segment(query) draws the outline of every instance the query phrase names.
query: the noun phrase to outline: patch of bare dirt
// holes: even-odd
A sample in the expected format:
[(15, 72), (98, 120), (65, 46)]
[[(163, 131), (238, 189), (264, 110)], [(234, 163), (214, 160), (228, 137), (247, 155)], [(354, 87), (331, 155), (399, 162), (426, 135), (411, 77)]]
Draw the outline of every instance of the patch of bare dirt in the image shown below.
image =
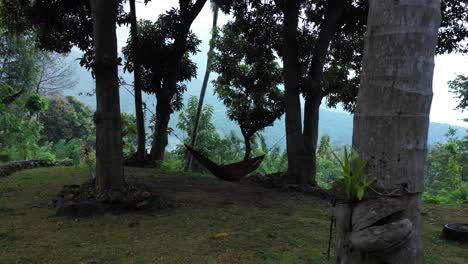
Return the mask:
[(194, 176), (181, 173), (177, 175), (169, 175), (147, 169), (135, 168), (126, 168), (126, 175), (127, 179), (142, 182), (151, 187), (153, 192), (163, 196), (183, 207), (221, 207), (229, 205), (249, 206), (263, 208), (269, 208), (282, 199), (288, 193), (281, 193), (276, 190), (266, 188), (254, 185), (248, 182), (229, 182), (220, 180), (212, 176)]

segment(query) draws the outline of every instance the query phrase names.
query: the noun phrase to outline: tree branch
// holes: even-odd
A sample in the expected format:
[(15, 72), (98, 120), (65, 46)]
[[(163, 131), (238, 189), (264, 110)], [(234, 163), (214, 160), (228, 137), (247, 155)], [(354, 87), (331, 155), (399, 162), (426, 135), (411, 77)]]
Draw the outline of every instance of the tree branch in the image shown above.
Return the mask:
[(331, 0), (327, 8), (327, 12), (324, 21), (320, 27), (320, 32), (315, 46), (313, 51), (312, 60), (311, 64), (308, 70), (308, 78), (311, 83), (305, 87), (307, 94), (317, 89), (322, 89), (321, 85), (323, 77), (323, 69), (331, 40), (338, 27), (339, 23), (345, 7), (345, 0)]
[(205, 4), (207, 0), (197, 0), (192, 6), (189, 12), (188, 13), (188, 21), (190, 25), (192, 24), (195, 19), (201, 11)]

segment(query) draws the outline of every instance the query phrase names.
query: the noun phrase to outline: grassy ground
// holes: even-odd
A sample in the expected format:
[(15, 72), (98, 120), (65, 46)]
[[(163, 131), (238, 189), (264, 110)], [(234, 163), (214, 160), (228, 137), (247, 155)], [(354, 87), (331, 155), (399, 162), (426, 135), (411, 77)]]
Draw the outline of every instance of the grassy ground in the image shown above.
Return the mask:
[[(80, 183), (85, 179), (86, 169), (73, 167), (58, 167), (23, 171), (6, 178), (0, 178), (0, 263), (185, 263), (327, 263), (325, 252), (327, 247), (329, 210), (327, 203), (309, 196), (281, 193), (251, 186), (222, 182), (210, 177), (161, 176), (149, 169), (126, 169), (126, 176), (154, 185), (159, 193), (163, 193), (178, 204), (178, 208), (143, 214), (112, 215), (78, 220), (52, 217), (53, 211), (47, 208), (49, 202), (63, 184)], [(440, 238), (441, 224), (448, 222), (466, 222), (468, 218), (468, 207), (454, 206), (423, 206), (425, 263), (465, 263), (468, 258), (468, 245), (445, 241)], [(218, 233), (227, 233), (221, 238), (213, 238)]]

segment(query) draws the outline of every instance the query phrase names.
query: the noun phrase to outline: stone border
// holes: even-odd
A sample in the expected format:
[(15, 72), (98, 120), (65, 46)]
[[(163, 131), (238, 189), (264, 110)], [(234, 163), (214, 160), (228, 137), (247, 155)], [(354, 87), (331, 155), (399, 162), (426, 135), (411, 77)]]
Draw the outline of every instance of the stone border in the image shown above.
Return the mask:
[(63, 166), (74, 166), (73, 161), (66, 160), (64, 161), (57, 161), (37, 160), (28, 160), (24, 161), (14, 161), (2, 166), (0, 166), (0, 178), (9, 176), (10, 175), (16, 172), (26, 169), (30, 169), (42, 167)]

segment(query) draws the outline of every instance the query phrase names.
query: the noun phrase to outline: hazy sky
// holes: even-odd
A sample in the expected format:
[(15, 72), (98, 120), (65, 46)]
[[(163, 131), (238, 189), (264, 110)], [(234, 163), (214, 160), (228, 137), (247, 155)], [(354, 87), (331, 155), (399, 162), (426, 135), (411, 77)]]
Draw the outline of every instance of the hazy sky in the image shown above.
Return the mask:
[[(434, 94), (430, 118), (432, 122), (446, 123), (468, 127), (467, 123), (460, 120), (463, 118), (468, 118), (468, 111), (462, 112), (453, 109), (457, 104), (453, 96), (448, 90), (447, 82), (455, 78), (456, 75), (461, 73), (468, 74), (468, 56), (456, 54), (437, 56), (435, 61), (434, 84)], [(202, 11), (193, 24), (192, 29), (203, 42), (200, 48), (202, 52), (200, 54), (206, 61), (207, 44), (209, 40), (212, 21), (212, 15), (209, 4), (206, 4)], [(137, 14), (139, 19), (143, 19), (156, 20), (159, 14), (173, 7), (178, 5), (178, 0), (154, 0), (145, 6), (142, 1), (137, 1)], [(125, 44), (128, 34), (128, 28), (119, 28), (118, 32), (119, 50)], [(221, 14), (218, 25), (224, 23), (229, 19), (225, 16)], [(199, 65), (199, 74), (205, 71), (205, 65)]]

